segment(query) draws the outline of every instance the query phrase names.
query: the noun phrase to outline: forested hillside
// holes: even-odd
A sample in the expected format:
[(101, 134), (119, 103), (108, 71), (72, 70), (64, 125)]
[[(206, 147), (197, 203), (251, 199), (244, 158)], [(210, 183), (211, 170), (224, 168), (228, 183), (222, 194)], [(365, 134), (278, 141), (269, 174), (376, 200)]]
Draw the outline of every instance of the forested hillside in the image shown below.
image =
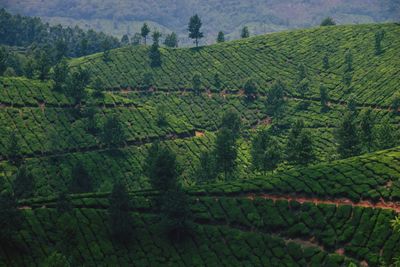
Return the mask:
[(400, 126), (400, 25), (393, 23), (321, 27), (270, 34), (195, 48), (160, 48), (158, 35), (153, 33), (151, 45), (128, 46), (74, 59), (62, 58), (49, 69), (46, 76), (0, 77), (0, 224), (5, 230), (1, 232), (0, 263), (7, 266), (54, 266), (55, 262), (70, 266), (242, 266), (396, 266), (400, 252), (400, 235), (398, 231), (400, 206)]
[(150, 22), (153, 26), (166, 31), (173, 31), (179, 33), (183, 41), (187, 42), (186, 35), (186, 30), (189, 17), (197, 13), (203, 18), (205, 29), (205, 39), (209, 42), (214, 42), (217, 36), (218, 31), (223, 31), (231, 38), (238, 39), (241, 28), (246, 25), (250, 27), (252, 34), (257, 34), (286, 29), (308, 27), (318, 25), (322, 19), (328, 16), (334, 17), (337, 22), (342, 24), (355, 23), (367, 23), (399, 20), (400, 8), (398, 1), (392, 0), (377, 0), (367, 1), (359, 0), (343, 1), (298, 1), (288, 0), (280, 1), (272, 0), (264, 1), (260, 0), (250, 1), (214, 1), (210, 0), (202, 1), (117, 1), (107, 0), (85, 1), (39, 1), (31, 0), (20, 2), (9, 0), (4, 0), (0, 5), (14, 12), (34, 16), (40, 16), (53, 23), (61, 23), (72, 26), (77, 24), (82, 27), (95, 29), (120, 36), (127, 33), (133, 36), (135, 32), (139, 32), (139, 26), (145, 21)]

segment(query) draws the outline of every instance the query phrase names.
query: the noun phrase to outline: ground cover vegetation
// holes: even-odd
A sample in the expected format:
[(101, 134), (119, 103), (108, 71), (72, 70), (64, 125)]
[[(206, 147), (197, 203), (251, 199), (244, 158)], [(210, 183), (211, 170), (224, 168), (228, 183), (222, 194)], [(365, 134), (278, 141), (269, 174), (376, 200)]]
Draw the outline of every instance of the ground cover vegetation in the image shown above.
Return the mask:
[[(367, 263), (373, 266), (394, 263), (399, 252), (399, 234), (390, 225), (396, 218), (400, 199), (399, 138), (399, 99), (397, 91), (399, 63), (399, 26), (395, 24), (336, 26), (325, 27), (256, 37), (243, 36), (243, 40), (190, 49), (160, 48), (160, 34), (143, 25), (141, 35), (145, 40), (152, 34), (152, 46), (126, 47), (72, 60), (61, 59), (48, 70), (48, 77), (0, 77), (0, 186), (1, 198), (0, 223), (5, 228), (0, 248), (1, 265), (53, 265), (57, 262), (73, 265), (94, 265), (104, 262), (111, 265), (159, 265), (180, 262), (187, 265), (236, 265), (241, 261), (255, 266), (285, 264), (338, 266)], [(197, 44), (202, 35), (200, 17), (192, 16), (188, 30)], [(57, 244), (52, 250), (48, 244)]]

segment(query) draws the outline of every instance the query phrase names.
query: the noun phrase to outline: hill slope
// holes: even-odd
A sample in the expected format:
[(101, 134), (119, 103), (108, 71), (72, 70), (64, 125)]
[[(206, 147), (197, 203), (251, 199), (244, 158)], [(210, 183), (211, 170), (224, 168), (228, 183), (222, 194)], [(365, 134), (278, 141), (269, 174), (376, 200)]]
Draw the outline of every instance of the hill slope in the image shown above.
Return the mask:
[[(170, 265), (196, 266), (213, 265), (239, 265), (245, 263), (254, 266), (280, 266), (284, 263), (293, 266), (346, 266), (351, 261), (356, 263), (365, 262), (372, 266), (377, 266), (379, 262), (391, 263), (394, 256), (400, 252), (400, 234), (391, 231), (390, 222), (400, 210), (400, 170), (398, 166), (400, 158), (400, 148), (389, 150), (341, 161), (255, 179), (232, 183), (203, 185), (189, 190), (190, 207), (194, 224), (191, 237), (182, 243), (170, 243), (160, 234), (159, 219), (153, 207), (151, 194), (144, 192), (132, 192), (132, 213), (135, 227), (134, 242), (128, 247), (122, 247), (110, 241), (106, 210), (108, 206), (107, 194), (93, 195), (75, 195), (72, 202), (75, 208), (68, 216), (70, 224), (78, 228), (74, 241), (76, 245), (69, 248), (69, 255), (73, 255), (75, 264), (96, 265), (100, 264), (141, 266)], [(53, 198), (25, 201), (20, 204), (26, 220), (25, 225), (19, 236), (24, 243), (22, 249), (30, 252), (23, 253), (5, 249), (0, 252), (1, 263), (11, 266), (39, 264), (51, 253), (53, 245), (61, 245), (58, 216)]]
[(25, 1), (21, 3), (10, 0), (4, 0), (0, 5), (14, 12), (20, 12), (25, 15), (40, 16), (54, 23), (63, 23), (69, 25), (79, 24), (83, 27), (91, 27), (109, 33), (120, 35), (127, 33), (133, 34), (138, 31), (137, 25), (146, 20), (159, 27), (165, 27), (186, 36), (186, 29), (189, 18), (196, 12), (203, 18), (206, 40), (214, 42), (218, 31), (223, 30), (233, 38), (238, 38), (240, 29), (245, 25), (249, 25), (253, 33), (263, 33), (285, 29), (307, 27), (319, 24), (322, 19), (327, 16), (332, 16), (340, 23), (367, 23), (399, 20), (400, 6), (398, 2), (394, 0), (379, 1), (375, 0), (366, 1), (356, 0), (346, 1), (342, 0), (336, 1), (295, 1), (291, 0), (277, 1), (273, 0), (265, 1), (260, 0), (248, 1), (214, 1), (210, 0), (202, 1), (175, 1), (170, 0), (161, 2), (157, 1), (129, 1), (125, 0), (116, 2), (111, 0), (79, 1), (51, 1), (47, 0), (38, 2), (33, 0)]

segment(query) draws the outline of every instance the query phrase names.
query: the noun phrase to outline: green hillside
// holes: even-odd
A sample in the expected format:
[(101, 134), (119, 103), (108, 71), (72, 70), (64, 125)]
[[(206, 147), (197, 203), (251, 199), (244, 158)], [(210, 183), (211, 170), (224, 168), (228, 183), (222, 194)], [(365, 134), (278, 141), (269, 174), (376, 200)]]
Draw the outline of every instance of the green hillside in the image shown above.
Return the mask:
[[(28, 197), (18, 196), (18, 209), (23, 215), (22, 228), (17, 231), (15, 244), (0, 244), (0, 266), (40, 266), (57, 251), (65, 255), (72, 266), (347, 266), (351, 263), (361, 266), (391, 266), (400, 252), (400, 233), (392, 229), (392, 222), (400, 211), (400, 117), (393, 97), (399, 94), (400, 74), (400, 28), (398, 24), (323, 27), (266, 35), (194, 49), (161, 49), (161, 67), (151, 67), (146, 46), (126, 47), (109, 51), (109, 61), (101, 53), (69, 60), (71, 71), (87, 70), (91, 77), (82, 99), (73, 98), (67, 89), (54, 90), (54, 82), (17, 77), (0, 77), (0, 193), (13, 192), (21, 177), (30, 179), (32, 192)], [(191, 233), (181, 242), (173, 242), (162, 234), (163, 211), (157, 197), (169, 196), (166, 188), (155, 189), (149, 170), (156, 143), (176, 155), (177, 165), (170, 177), (177, 175), (177, 188), (182, 187), (188, 200), (178, 205), (188, 204)], [(214, 154), (220, 138), (226, 114), (238, 114), (241, 125), (233, 145), (237, 150), (232, 174), (220, 173), (203, 181), (197, 177), (205, 152)], [(110, 238), (109, 208), (113, 206), (109, 199), (110, 192), (119, 182), (128, 188), (131, 204), (128, 209), (133, 221), (133, 242), (121, 245)], [(255, 169), (253, 143), (265, 129), (276, 141), (278, 147), (282, 147), (282, 158), (272, 172)], [(338, 131), (349, 113), (357, 131), (372, 131), (372, 146), (366, 146), (365, 135), (357, 134), (362, 143), (357, 155), (343, 159), (338, 148)], [(299, 119), (303, 122), (305, 134), (311, 144), (313, 159), (306, 163), (293, 162), (288, 147)], [(278, 80), (282, 81), (284, 90), (279, 109), (270, 104), (273, 85)], [(73, 210), (60, 212), (60, 191), (70, 194)], [(244, 93), (243, 85), (250, 77), (258, 83), (257, 93), (249, 96)], [(382, 53), (375, 54), (375, 34), (383, 29)], [(77, 176), (90, 184), (90, 189), (74, 191)], [(108, 128), (120, 129), (123, 141), (109, 143), (115, 133), (107, 133)], [(325, 107), (321, 101), (320, 86), (325, 87), (329, 95)], [(192, 87), (193, 75), (201, 75), (200, 91)], [(310, 89), (302, 94), (298, 88), (306, 80)], [(346, 61), (350, 50), (352, 57), (351, 69)], [(324, 68), (323, 57), (328, 57), (329, 66)], [(215, 73), (219, 78), (222, 86), (215, 85)], [(153, 78), (151, 84), (144, 81), (144, 76)], [(306, 67), (302, 78), (300, 65)], [(350, 74), (351, 83), (344, 82)]]
[[(398, 165), (400, 158), (400, 148), (397, 148), (346, 160), (239, 182), (215, 184), (191, 188), (188, 194), (193, 223), (193, 235), (182, 243), (172, 244), (164, 239), (158, 226), (159, 218), (153, 204), (151, 194), (144, 192), (132, 192), (132, 212), (135, 230), (133, 243), (126, 248), (109, 241), (106, 210), (108, 206), (107, 194), (73, 195), (72, 202), (75, 208), (68, 215), (69, 224), (77, 227), (75, 246), (69, 247), (69, 253), (76, 259), (76, 264), (88, 266), (97, 265), (170, 266), (219, 266), (223, 265), (278, 266), (285, 264), (292, 266), (345, 266), (350, 262), (360, 263), (364, 261), (374, 267), (380, 262), (390, 263), (395, 255), (400, 252), (400, 234), (391, 231), (390, 222), (400, 210), (390, 206), (390, 202), (400, 200), (400, 169)], [(60, 246), (59, 214), (55, 208), (54, 198), (42, 198), (20, 203), (26, 221), (18, 237), (24, 244), (21, 252), (4, 250), (0, 251), (1, 264), (12, 266), (39, 264), (51, 253), (53, 245)], [(328, 199), (333, 203), (323, 203)]]

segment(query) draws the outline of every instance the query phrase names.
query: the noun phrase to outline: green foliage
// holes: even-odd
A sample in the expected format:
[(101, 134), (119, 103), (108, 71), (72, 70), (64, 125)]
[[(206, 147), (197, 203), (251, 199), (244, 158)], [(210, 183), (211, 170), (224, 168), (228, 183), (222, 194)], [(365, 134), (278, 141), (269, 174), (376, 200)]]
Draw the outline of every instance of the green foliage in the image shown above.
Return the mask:
[(68, 70), (68, 66), (67, 62), (65, 58), (63, 58), (59, 63), (54, 66), (52, 76), (54, 83), (53, 89), (57, 91), (61, 92), (65, 91), (65, 84), (67, 80), (69, 72)]
[(220, 128), (226, 128), (230, 130), (232, 132), (233, 136), (235, 139), (239, 137), (241, 128), (241, 120), (240, 116), (235, 110), (231, 109), (230, 109), (223, 114), (220, 125)]
[(395, 146), (398, 145), (398, 141), (400, 137), (398, 133), (397, 134), (396, 129), (387, 119), (383, 121), (382, 120), (381, 124), (376, 127), (376, 132), (375, 136), (376, 138), (375, 145), (377, 150), (381, 150), (390, 148)]
[(17, 208), (17, 203), (15, 199), (11, 194), (7, 193), (2, 193), (4, 194), (0, 194), (0, 229), (1, 227), (0, 236), (0, 244), (2, 247), (6, 247), (12, 243), (15, 239), (17, 231), (22, 227), (22, 222), (23, 218), (21, 212)]
[(374, 127), (375, 123), (373, 118), (372, 117), (372, 113), (371, 109), (368, 109), (361, 114), (360, 133), (360, 138), (363, 146), (366, 148), (367, 152), (371, 152), (372, 148), (373, 149), (375, 137), (374, 134)]
[(146, 173), (149, 178), (152, 188), (161, 192), (165, 192), (171, 189), (176, 188), (178, 175), (177, 166), (177, 162), (176, 155), (169, 149), (164, 146), (162, 146), (157, 143), (153, 143), (150, 149), (149, 149), (144, 168)]
[(332, 26), (336, 25), (335, 20), (334, 22), (333, 18), (329, 17), (327, 17), (321, 22), (320, 26)]
[(129, 196), (125, 187), (122, 183), (118, 182), (114, 184), (109, 200), (110, 204), (108, 210), (109, 222), (111, 233), (112, 238), (121, 243), (125, 244), (129, 243), (132, 239), (133, 233), (133, 220), (130, 214), (130, 210), (131, 206)]
[(396, 92), (393, 96), (391, 101), (391, 105), (392, 111), (394, 114), (398, 114), (399, 113), (400, 103), (400, 93), (398, 92)]
[(56, 204), (57, 213), (62, 214), (71, 212), (73, 208), (70, 197), (69, 196), (65, 191), (63, 191), (58, 194)]
[(219, 88), (220, 90), (222, 86), (222, 82), (220, 77), (218, 73), (216, 73), (213, 78), (214, 78), (213, 81), (214, 79), (213, 83), (214, 87), (219, 90)]
[(154, 86), (154, 77), (152, 72), (145, 72), (143, 76), (143, 80), (142, 84), (143, 88), (150, 88), (153, 84)]
[(31, 173), (27, 170), (25, 166), (21, 166), (18, 171), (14, 180), (13, 185), (14, 196), (18, 199), (22, 199), (29, 198), (33, 197), (34, 193), (35, 186), (34, 179)]
[(157, 113), (157, 125), (160, 127), (164, 127), (168, 125), (167, 115), (167, 111), (165, 107), (163, 106), (159, 107), (158, 106)]
[(328, 55), (324, 55), (322, 63), (323, 63), (323, 68), (324, 70), (328, 70), (330, 66), (329, 62), (329, 58)]
[(354, 156), (359, 155), (361, 151), (360, 152), (361, 147), (358, 128), (355, 121), (355, 114), (352, 112), (346, 112), (343, 117), (337, 128), (335, 136), (337, 141), (338, 145), (337, 149), (342, 158), (345, 158)]
[(385, 35), (385, 31), (384, 30), (380, 30), (375, 33), (375, 54), (378, 55), (382, 54), (382, 44), (381, 44), (383, 39)]
[(214, 151), (204, 151), (206, 152), (201, 152), (199, 159), (199, 163), (196, 167), (194, 175), (196, 180), (196, 181), (201, 182), (214, 181), (217, 176), (217, 164)]
[(121, 45), (125, 46), (129, 44), (130, 43), (129, 36), (126, 34), (124, 34), (121, 38)]
[(276, 138), (271, 135), (270, 131), (266, 130), (262, 130), (253, 138), (252, 143), (251, 153), (252, 157), (252, 162), (255, 169), (265, 172), (268, 171), (273, 171), (277, 166), (280, 162), (282, 158), (282, 149), (279, 144)]
[(253, 99), (257, 97), (258, 87), (258, 85), (254, 79), (250, 78), (249, 79), (248, 78), (243, 86), (244, 92), (248, 100), (249, 99)]
[(195, 40), (196, 47), (198, 47), (199, 39), (203, 38), (204, 36), (200, 29), (201, 29), (202, 24), (201, 20), (197, 14), (195, 14), (195, 15), (191, 17), (188, 25), (189, 37), (190, 38)]
[(110, 148), (116, 148), (124, 144), (126, 137), (124, 128), (117, 116), (109, 116), (104, 123), (102, 129), (102, 133), (101, 138), (102, 142), (108, 146)]
[(44, 262), (42, 266), (45, 267), (67, 267), (71, 266), (68, 260), (65, 256), (60, 253), (55, 251), (56, 252), (51, 253)]
[(167, 34), (164, 41), (164, 45), (168, 47), (174, 48), (178, 47), (178, 38), (176, 33), (174, 32), (170, 33), (172, 34)]
[(67, 80), (67, 91), (69, 95), (75, 99), (75, 103), (80, 103), (82, 99), (86, 96), (85, 89), (88, 84), (89, 84), (90, 80), (90, 75), (89, 71), (78, 66), (77, 70), (71, 73), (70, 74)]
[(49, 55), (44, 50), (40, 50), (36, 53), (35, 57), (36, 63), (36, 68), (38, 71), (39, 78), (40, 80), (44, 80), (48, 78), (48, 76), (51, 66), (51, 61)]
[(216, 43), (220, 43), (225, 42), (225, 35), (223, 31), (219, 31), (217, 37), (216, 41), (218, 42)]
[(6, 154), (10, 162), (14, 164), (18, 164), (20, 160), (20, 148), (16, 134), (17, 133), (13, 131), (9, 131), (7, 140), (8, 138), (6, 145)]
[(141, 35), (144, 39), (144, 43), (146, 46), (147, 38), (148, 34), (150, 33), (150, 29), (148, 25), (146, 24), (148, 23), (144, 23), (142, 27), (141, 28)]
[(225, 180), (227, 180), (229, 176), (231, 176), (236, 166), (237, 149), (236, 138), (237, 135), (235, 133), (231, 128), (223, 127), (218, 131), (216, 138), (215, 146), (216, 158), (216, 162), (218, 162), (218, 170), (224, 173)]
[(304, 128), (304, 122), (301, 120), (297, 120), (292, 127), (289, 133), (288, 140), (286, 145), (286, 149), (287, 159), (290, 163), (306, 165), (312, 162), (315, 158), (313, 143), (309, 131)]
[(275, 115), (279, 114), (282, 110), (281, 110), (284, 103), (284, 98), (285, 86), (282, 81), (278, 79), (278, 80), (273, 83), (271, 87), (267, 92), (266, 98), (266, 105), (267, 113), (271, 115)]
[(192, 78), (192, 86), (193, 90), (196, 94), (200, 94), (201, 86), (202, 84), (201, 77), (200, 73), (195, 73)]
[(150, 63), (151, 67), (160, 67), (162, 62), (161, 59), (161, 53), (159, 49), (159, 38), (161, 37), (161, 33), (157, 31), (154, 31), (152, 35), (153, 41), (153, 43), (151, 47), (150, 46), (149, 55)]
[(245, 38), (251, 37), (250, 36), (249, 30), (247, 26), (244, 26), (241, 31), (241, 35), (240, 35), (242, 39)]
[(345, 56), (345, 73), (347, 73), (353, 71), (353, 56), (351, 51), (350, 49), (346, 51)]
[(321, 84), (320, 87), (320, 98), (322, 109), (322, 111), (326, 111), (328, 109), (329, 95), (329, 94), (326, 87), (325, 86)]
[(71, 181), (69, 187), (70, 192), (73, 193), (85, 193), (93, 191), (93, 183), (91, 175), (89, 173), (85, 167), (81, 162), (78, 162), (73, 168), (71, 174)]
[(188, 204), (188, 199), (184, 191), (179, 187), (175, 189), (170, 189), (164, 193), (162, 197), (161, 218), (161, 225), (163, 230), (172, 241), (179, 242), (185, 240), (191, 232), (190, 212), (190, 208)]

